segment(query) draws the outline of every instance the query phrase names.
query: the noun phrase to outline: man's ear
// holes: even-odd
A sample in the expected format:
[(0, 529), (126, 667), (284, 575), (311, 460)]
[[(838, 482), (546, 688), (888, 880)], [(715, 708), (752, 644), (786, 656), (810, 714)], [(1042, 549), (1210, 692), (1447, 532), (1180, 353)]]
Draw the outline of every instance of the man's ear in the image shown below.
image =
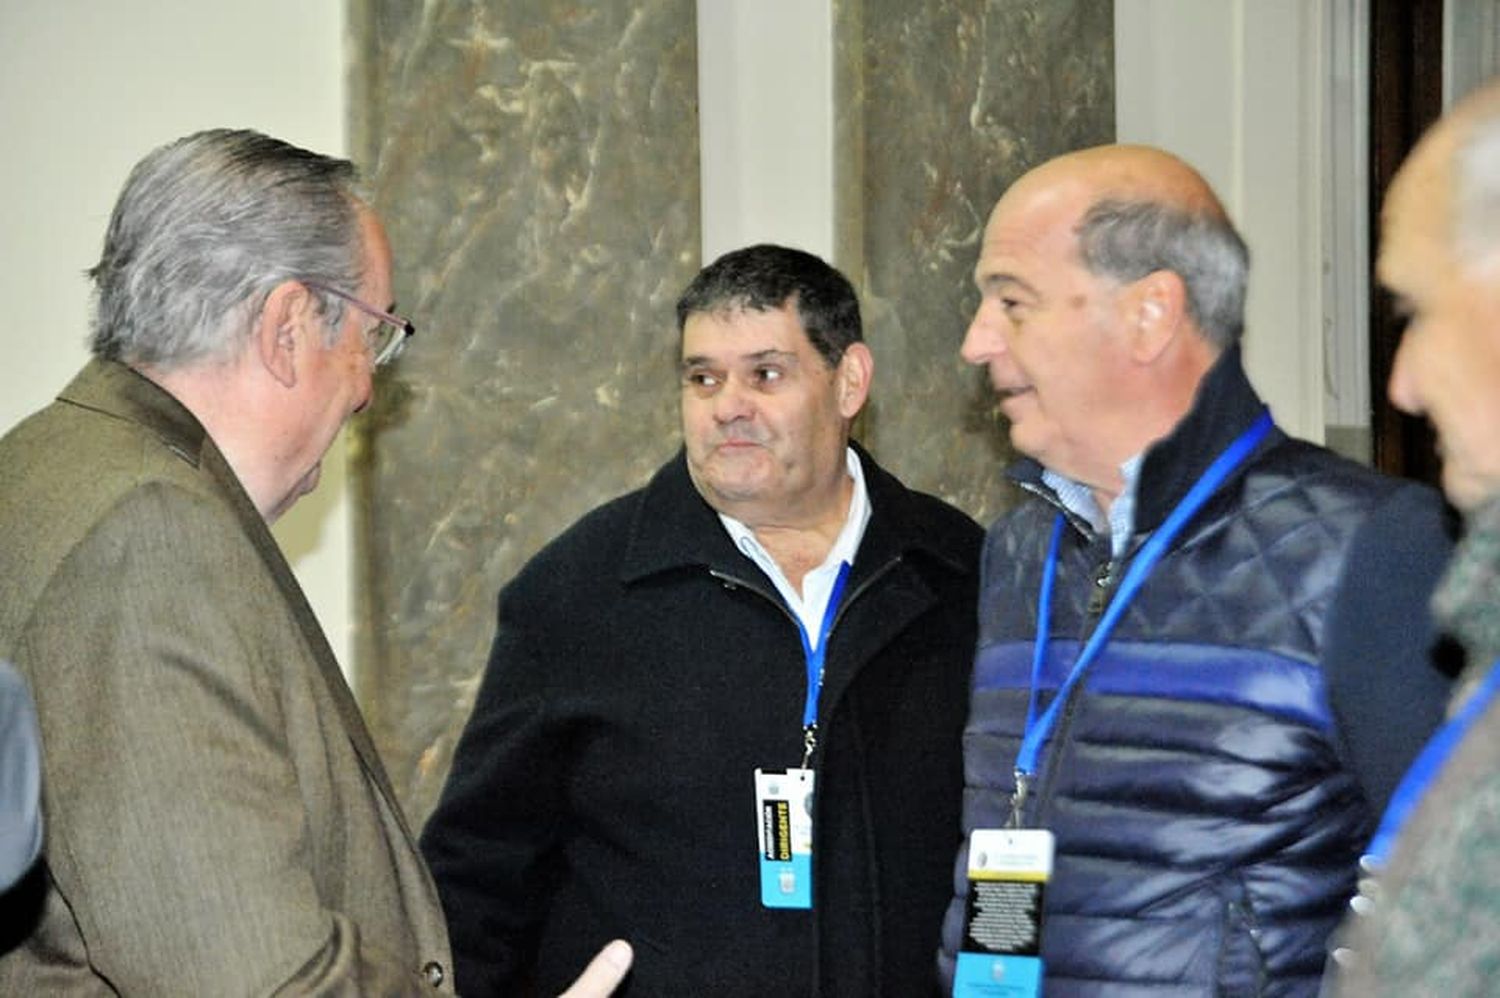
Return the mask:
[(1123, 301), (1125, 326), (1130, 339), (1130, 353), (1133, 360), (1140, 365), (1150, 365), (1156, 361), (1179, 334), (1189, 326), (1185, 285), (1179, 275), (1171, 271), (1157, 270), (1134, 282), (1127, 288)]
[(868, 397), (873, 377), (874, 367), (873, 355), (865, 343), (857, 342), (847, 346), (835, 370), (835, 390), (840, 412), (845, 419), (853, 419), (862, 408)]
[(254, 347), (260, 363), (277, 382), (288, 388), (296, 387), (299, 343), (299, 326), (315, 308), (311, 293), (299, 282), (289, 280), (277, 285), (267, 297), (255, 321), (253, 332)]

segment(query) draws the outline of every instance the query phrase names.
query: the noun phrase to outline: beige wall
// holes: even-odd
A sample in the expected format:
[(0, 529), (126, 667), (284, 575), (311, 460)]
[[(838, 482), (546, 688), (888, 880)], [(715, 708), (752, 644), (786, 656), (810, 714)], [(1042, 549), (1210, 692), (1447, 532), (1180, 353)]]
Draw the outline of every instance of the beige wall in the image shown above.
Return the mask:
[[(0, 15), (0, 283), (0, 430), (46, 403), (87, 358), (88, 284), (82, 272), (96, 261), (110, 207), (130, 168), (148, 149), (199, 128), (248, 125), (326, 153), (345, 149), (343, 7), (341, 0), (261, 0), (253, 4), (225, 4), (188, 0), (2, 0)], [(295, 509), (276, 528), (342, 662), (349, 663), (347, 495), (338, 448), (318, 493)]]

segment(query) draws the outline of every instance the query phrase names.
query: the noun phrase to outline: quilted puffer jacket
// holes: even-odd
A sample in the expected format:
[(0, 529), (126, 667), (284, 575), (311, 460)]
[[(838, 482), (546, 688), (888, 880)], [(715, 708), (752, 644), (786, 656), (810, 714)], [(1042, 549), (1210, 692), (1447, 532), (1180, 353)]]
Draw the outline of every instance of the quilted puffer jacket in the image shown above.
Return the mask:
[[(1370, 509), (1403, 485), (1274, 429), (1179, 534), (1060, 715), (1024, 807), (1024, 825), (1053, 830), (1058, 854), (1046, 898), (1042, 947), (1047, 996), (1314, 995), (1325, 959), (1325, 942), (1354, 887), (1357, 858), (1375, 819), (1339, 751), (1319, 666), (1324, 616), (1348, 540)], [(1039, 583), (1058, 503), (1033, 463), (1018, 469), (1017, 480), (1034, 495), (991, 528), (984, 553), (978, 647), (965, 746), (965, 830), (1002, 827), (1009, 817), (1014, 765), (1025, 726)], [(1126, 562), (1204, 470), (1262, 408), (1231, 349), (1206, 377), (1193, 408), (1172, 434), (1146, 452), (1138, 489), (1136, 527)], [(1111, 561), (1109, 540), (1070, 516), (1060, 550), (1039, 712), (1052, 702), (1123, 572)], [(966, 856), (960, 854), (940, 964), (950, 982), (967, 892)]]

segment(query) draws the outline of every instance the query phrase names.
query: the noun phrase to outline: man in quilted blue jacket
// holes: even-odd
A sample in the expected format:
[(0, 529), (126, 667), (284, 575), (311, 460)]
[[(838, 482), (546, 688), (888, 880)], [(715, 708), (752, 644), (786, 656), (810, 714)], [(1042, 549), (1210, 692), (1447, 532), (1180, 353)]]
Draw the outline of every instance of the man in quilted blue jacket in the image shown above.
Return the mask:
[(1371, 512), (1416, 490), (1279, 431), (1247, 379), (1239, 354), (1249, 254), (1215, 195), (1193, 168), (1158, 149), (1112, 146), (1075, 152), (1037, 167), (1009, 188), (988, 221), (975, 275), (982, 298), (961, 350), (966, 361), (986, 366), (1022, 462), (1011, 473), (1026, 497), (990, 529), (983, 556), (978, 642), (966, 747), (965, 847), (959, 857), (940, 961), (957, 995), (1036, 993), (1057, 995), (1315, 995), (1328, 936), (1355, 887), (1357, 859), (1387, 788), (1367, 786), (1349, 760), (1324, 688), (1324, 619), (1351, 535)]

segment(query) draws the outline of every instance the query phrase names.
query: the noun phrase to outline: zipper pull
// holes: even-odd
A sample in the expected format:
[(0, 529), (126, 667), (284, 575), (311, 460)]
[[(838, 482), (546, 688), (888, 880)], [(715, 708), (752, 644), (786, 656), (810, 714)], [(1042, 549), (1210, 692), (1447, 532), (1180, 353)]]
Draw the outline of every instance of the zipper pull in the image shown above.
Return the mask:
[(1096, 617), (1102, 614), (1108, 602), (1114, 581), (1116, 562), (1111, 559), (1099, 566), (1095, 573), (1094, 588), (1090, 596), (1087, 608), (1088, 615)]
[(1011, 800), (1011, 814), (1007, 827), (1014, 829), (1021, 829), (1021, 813), (1028, 795), (1030, 777), (1019, 769), (1014, 771), (1015, 788)]

